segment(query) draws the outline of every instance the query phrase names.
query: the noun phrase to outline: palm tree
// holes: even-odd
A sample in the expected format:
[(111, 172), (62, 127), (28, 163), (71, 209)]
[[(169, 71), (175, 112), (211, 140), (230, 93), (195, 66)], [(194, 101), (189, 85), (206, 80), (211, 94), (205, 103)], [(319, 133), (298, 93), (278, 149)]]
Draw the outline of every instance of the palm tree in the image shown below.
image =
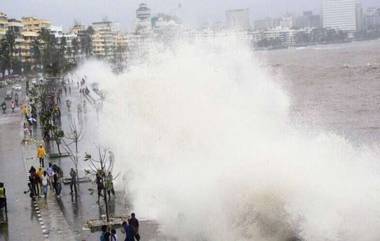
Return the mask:
[(35, 64), (40, 67), (41, 67), (42, 63), (41, 45), (41, 44), (39, 40), (40, 39), (36, 39), (32, 41), (31, 55), (34, 60)]
[(16, 37), (14, 32), (10, 30), (9, 29), (6, 33), (6, 34), (5, 38), (7, 42), (9, 47), (8, 51), (9, 65), (10, 69), (12, 69), (13, 65), (13, 56), (15, 44), (15, 41)]

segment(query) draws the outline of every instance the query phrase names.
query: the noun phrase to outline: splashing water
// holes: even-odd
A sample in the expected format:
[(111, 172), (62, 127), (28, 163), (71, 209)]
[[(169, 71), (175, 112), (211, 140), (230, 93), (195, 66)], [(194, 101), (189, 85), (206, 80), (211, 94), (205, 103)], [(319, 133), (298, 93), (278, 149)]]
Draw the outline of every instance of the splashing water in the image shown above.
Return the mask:
[(305, 128), (294, 125), (289, 116), (289, 98), (283, 90), (259, 64), (249, 49), (237, 41), (225, 39), (200, 42), (180, 42), (171, 49), (160, 48), (142, 64), (121, 75), (114, 75), (103, 64), (91, 62), (86, 64), (78, 71), (80, 75), (87, 74), (89, 81), (97, 81), (108, 92), (99, 127), (100, 138), (114, 151), (117, 162), (116, 169), (125, 175), (127, 182), (127, 193), (138, 215), (158, 220), (162, 233), (182, 241), (205, 240), (273, 240), (284, 241), (296, 238), (313, 241), (328, 240), (363, 241), (380, 239), (380, 200), (377, 152), (371, 148), (353, 146), (343, 138), (331, 133), (311, 133)]

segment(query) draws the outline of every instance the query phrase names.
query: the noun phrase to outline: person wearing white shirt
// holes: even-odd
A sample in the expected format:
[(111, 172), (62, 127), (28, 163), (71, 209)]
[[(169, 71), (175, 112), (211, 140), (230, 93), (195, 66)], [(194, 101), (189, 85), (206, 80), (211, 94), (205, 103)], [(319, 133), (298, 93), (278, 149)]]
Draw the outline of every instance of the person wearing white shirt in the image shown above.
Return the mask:
[(47, 198), (48, 184), (48, 178), (47, 173), (45, 170), (44, 173), (41, 179), (43, 191), (45, 199)]

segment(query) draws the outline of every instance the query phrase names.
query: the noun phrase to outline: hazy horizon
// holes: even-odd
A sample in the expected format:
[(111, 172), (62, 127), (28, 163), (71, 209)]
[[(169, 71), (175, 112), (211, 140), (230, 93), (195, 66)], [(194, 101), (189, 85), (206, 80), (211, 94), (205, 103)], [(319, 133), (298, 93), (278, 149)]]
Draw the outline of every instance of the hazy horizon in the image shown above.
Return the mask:
[[(54, 0), (49, 1), (41, 0), (2, 0), (0, 7), (0, 11), (5, 12), (10, 18), (20, 18), (24, 16), (35, 16), (46, 19), (51, 20), (54, 25), (60, 25), (67, 28), (73, 25), (74, 21), (84, 24), (88, 24), (106, 18), (112, 21), (120, 22), (123, 30), (130, 29), (134, 22), (135, 16), (135, 11), (139, 3), (146, 2), (151, 9), (153, 14), (161, 12), (179, 16), (185, 23), (196, 25), (221, 21), (224, 21), (225, 11), (229, 9), (242, 8), (249, 8), (251, 21), (259, 18), (280, 16), (286, 13), (299, 13), (310, 10), (319, 13), (321, 0), (250, 0), (226, 0), (222, 1), (212, 0), (162, 0), (158, 2), (150, 0), (145, 1), (137, 0)], [(362, 0), (363, 7), (376, 6), (380, 6), (377, 0)]]

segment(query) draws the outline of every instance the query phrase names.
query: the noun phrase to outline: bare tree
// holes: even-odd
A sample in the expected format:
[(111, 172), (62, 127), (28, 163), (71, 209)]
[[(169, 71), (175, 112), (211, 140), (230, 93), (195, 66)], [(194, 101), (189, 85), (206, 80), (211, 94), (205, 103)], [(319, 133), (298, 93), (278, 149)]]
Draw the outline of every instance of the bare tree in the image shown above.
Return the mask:
[[(107, 222), (111, 221), (110, 220), (109, 208), (108, 203), (106, 183), (107, 179), (111, 177), (107, 174), (112, 172), (114, 165), (114, 160), (112, 152), (108, 149), (103, 149), (99, 147), (98, 148), (98, 159), (96, 159), (92, 158), (91, 154), (86, 153), (85, 156), (84, 161), (85, 161), (89, 163), (88, 167), (90, 168), (86, 169), (85, 170), (86, 174), (94, 176), (100, 179), (100, 181), (103, 187), (103, 194), (106, 210), (106, 214)], [(116, 179), (117, 175), (114, 179), (113, 177), (112, 180), (108, 180), (108, 181), (112, 181)]]
[[(70, 154), (69, 156), (73, 163), (77, 174), (76, 177), (78, 179), (78, 173), (79, 153), (78, 146), (79, 142), (83, 139), (84, 133), (83, 135), (83, 130), (79, 124), (73, 119), (71, 121), (70, 128), (70, 132), (66, 134), (65, 139), (67, 139), (67, 141), (63, 140), (64, 147), (66, 151)], [(73, 144), (74, 144), (75, 148), (75, 150), (71, 149)], [(77, 183), (79, 183), (77, 179)]]

